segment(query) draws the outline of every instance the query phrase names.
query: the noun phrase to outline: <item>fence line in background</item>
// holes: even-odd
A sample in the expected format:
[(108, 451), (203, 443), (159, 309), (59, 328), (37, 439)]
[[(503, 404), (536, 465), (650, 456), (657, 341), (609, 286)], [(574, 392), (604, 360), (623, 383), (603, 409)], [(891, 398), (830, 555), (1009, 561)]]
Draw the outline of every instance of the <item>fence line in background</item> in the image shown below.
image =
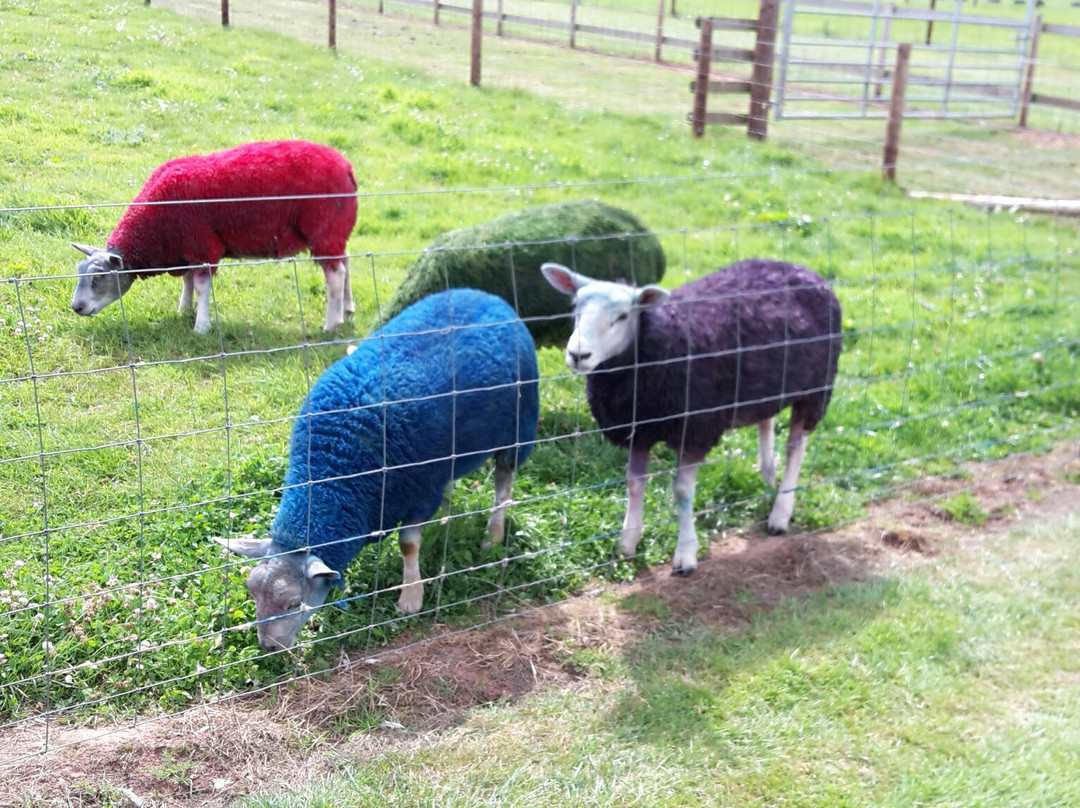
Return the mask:
[[(709, 79), (712, 93), (760, 93), (749, 113), (705, 113), (709, 123), (734, 126), (753, 121), (752, 138), (764, 137), (763, 124), (770, 108), (776, 119), (886, 117), (885, 106), (877, 103), (891, 74), (886, 63), (895, 27), (926, 22), (926, 41), (913, 45), (914, 53), (931, 55), (931, 60), (913, 60), (908, 85), (924, 88), (924, 96), (908, 98), (908, 117), (1017, 118), (1026, 126), (1028, 107), (1038, 105), (1080, 112), (1080, 99), (1039, 91), (1034, 68), (1041, 34), (1080, 38), (1080, 27), (1046, 23), (1034, 17), (1034, 0), (1027, 1), (1032, 18), (1024, 21), (962, 11), (959, 3), (955, 11), (922, 10), (876, 0), (872, 4), (855, 0), (786, 0), (776, 56), (771, 53), (777, 26), (771, 7), (780, 0), (761, 0), (758, 20), (714, 18), (713, 31), (757, 32), (755, 49), (714, 45), (711, 61), (750, 61), (754, 75), (749, 82), (723, 76)], [(470, 82), (480, 84), (480, 56), (484, 22), (492, 23), (496, 37), (522, 39), (581, 49), (580, 34), (628, 46), (620, 51), (594, 51), (603, 55), (626, 56), (649, 52), (653, 62), (696, 69), (702, 40), (694, 38), (689, 19), (666, 13), (664, 0), (659, 0), (656, 14), (620, 9), (620, 20), (641, 20), (641, 26), (620, 25), (609, 20), (603, 25), (582, 22), (582, 13), (595, 7), (581, 0), (547, 4), (567, 7), (565, 20), (505, 11), (505, 0), (495, 0), (495, 10), (484, 9), (482, 0), (464, 6), (435, 0), (376, 0), (355, 0), (348, 7), (365, 13), (386, 14), (390, 4), (430, 11), (430, 24), (445, 25), (441, 12), (469, 18), (468, 26), (472, 28)], [(840, 20), (867, 19), (871, 24), (867, 38), (830, 37), (820, 41), (792, 34), (803, 14)], [(1017, 47), (967, 48), (957, 38), (964, 25), (1015, 32)], [(860, 60), (798, 56), (796, 52), (807, 47), (827, 51), (862, 51), (867, 57)], [(338, 47), (337, 2), (327, 0), (328, 47)], [(947, 23), (952, 37), (947, 45), (932, 43), (934, 22)], [(980, 54), (996, 62), (967, 66), (956, 57), (965, 53)], [(221, 25), (230, 26), (229, 1), (221, 0)], [(787, 108), (797, 101), (821, 108), (797, 113)], [(1010, 83), (992, 78), (1003, 71), (1014, 76)], [(663, 47), (676, 48), (677, 58), (664, 58)], [(695, 98), (691, 119), (696, 121), (701, 100)], [(847, 94), (848, 87), (862, 87), (861, 96)], [(825, 75), (801, 76), (805, 70), (823, 71)], [(516, 31), (532, 29), (537, 36), (523, 36)], [(775, 60), (777, 77), (774, 85), (771, 75)], [(996, 61), (1014, 59), (1007, 68)], [(982, 71), (982, 77), (963, 76)], [(557, 32), (565, 38), (543, 35)]]

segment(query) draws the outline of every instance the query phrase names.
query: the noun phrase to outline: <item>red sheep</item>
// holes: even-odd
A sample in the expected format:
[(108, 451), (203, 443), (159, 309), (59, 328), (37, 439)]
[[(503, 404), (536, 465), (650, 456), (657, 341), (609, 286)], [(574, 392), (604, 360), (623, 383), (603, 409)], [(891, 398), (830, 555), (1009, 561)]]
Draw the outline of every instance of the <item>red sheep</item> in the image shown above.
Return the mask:
[(212, 278), (222, 258), (285, 258), (308, 249), (324, 271), (328, 297), (324, 329), (331, 332), (344, 322), (344, 314), (354, 312), (346, 244), (357, 217), (356, 182), (351, 165), (338, 151), (320, 144), (297, 140), (250, 143), (216, 153), (175, 158), (157, 167), (116, 226), (104, 250), (73, 243), (87, 257), (77, 265), (78, 280), (70, 306), (79, 315), (92, 316), (125, 293), (135, 280), (166, 272), (184, 278), (178, 310), (191, 309), (194, 296), (198, 297), (194, 331), (205, 334), (211, 327), (209, 307)]

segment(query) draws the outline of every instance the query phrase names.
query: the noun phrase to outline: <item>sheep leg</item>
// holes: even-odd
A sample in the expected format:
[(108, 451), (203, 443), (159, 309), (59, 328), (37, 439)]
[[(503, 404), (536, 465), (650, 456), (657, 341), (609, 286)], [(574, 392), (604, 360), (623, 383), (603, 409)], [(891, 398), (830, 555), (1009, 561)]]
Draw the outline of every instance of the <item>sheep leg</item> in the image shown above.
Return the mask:
[(327, 261), (322, 263), (324, 273), (327, 297), (324, 331), (329, 332), (336, 330), (345, 321), (343, 312), (345, 280), (347, 276), (346, 271), (340, 261)]
[(495, 493), (494, 507), (488, 522), (487, 527), (490, 539), (485, 539), (481, 544), (481, 549), (486, 550), (490, 548), (492, 544), (501, 544), (504, 538), (506, 509), (510, 502), (514, 476), (514, 466), (496, 459), (494, 475)]
[(761, 476), (767, 486), (771, 488), (776, 484), (776, 457), (774, 447), (774, 418), (771, 417), (757, 424), (759, 449), (759, 468)]
[(213, 275), (209, 266), (192, 270), (187, 273), (192, 276), (192, 284), (197, 299), (194, 332), (201, 334), (206, 334), (211, 330), (210, 303)]
[(342, 264), (344, 267), (344, 285), (343, 290), (344, 298), (343, 307), (345, 316), (355, 313), (355, 306), (351, 289), (351, 272), (349, 259), (347, 256), (342, 258)]
[(807, 443), (807, 434), (802, 422), (793, 415), (786, 448), (786, 462), (785, 469), (778, 493), (768, 520), (768, 531), (770, 535), (787, 533), (793, 510), (798, 478)]
[(627, 479), (628, 503), (620, 538), (620, 548), (623, 554), (629, 556), (633, 555), (643, 534), (643, 508), (649, 449), (632, 448), (629, 455), (626, 475)]
[(194, 281), (192, 272), (188, 271), (182, 275), (182, 288), (177, 311), (182, 313), (193, 308), (194, 292)]
[(403, 574), (402, 589), (397, 604), (398, 611), (406, 615), (415, 614), (421, 610), (423, 599), (423, 586), (421, 579), (418, 562), (421, 539), (421, 528), (417, 525), (408, 525), (401, 528), (399, 532), (399, 547), (403, 560)]
[(703, 457), (698, 455), (689, 455), (684, 453), (680, 455), (679, 465), (673, 485), (673, 489), (678, 515), (678, 541), (672, 564), (672, 574), (688, 575), (696, 568), (699, 545), (694, 522), (694, 497), (696, 489), (696, 477)]

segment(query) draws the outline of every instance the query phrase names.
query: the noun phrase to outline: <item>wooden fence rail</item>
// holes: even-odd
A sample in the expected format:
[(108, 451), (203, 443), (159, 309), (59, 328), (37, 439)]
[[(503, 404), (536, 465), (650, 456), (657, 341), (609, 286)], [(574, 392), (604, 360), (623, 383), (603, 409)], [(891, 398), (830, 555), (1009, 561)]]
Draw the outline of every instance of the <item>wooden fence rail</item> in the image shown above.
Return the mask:
[(1040, 15), (1033, 29), (1027, 62), (1024, 89), (1021, 99), (1019, 121), (1020, 127), (1026, 127), (1029, 112), (1031, 105), (1040, 105), (1080, 112), (1080, 98), (1068, 98), (1034, 91), (1035, 69), (1038, 62), (1038, 50), (1043, 34), (1062, 36), (1080, 39), (1080, 27), (1045, 23)]
[[(374, 11), (382, 15), (391, 3), (430, 10), (432, 23), (439, 25), (441, 12), (472, 17), (474, 59), (479, 60), (479, 40), (483, 28), (477, 29), (477, 20), (493, 22), (496, 36), (506, 36), (506, 25), (536, 28), (562, 33), (571, 49), (581, 46), (577, 36), (584, 34), (652, 46), (653, 61), (662, 62), (664, 47), (691, 52), (699, 68), (699, 78), (690, 85), (694, 96), (694, 111), (689, 116), (698, 137), (706, 124), (750, 124), (749, 137), (765, 138), (765, 126), (772, 101), (777, 0), (760, 0), (758, 20), (710, 17), (707, 44), (704, 29), (698, 40), (670, 35), (666, 28), (676, 17), (674, 0), (668, 13), (666, 0), (658, 0), (654, 26), (646, 30), (632, 30), (580, 22), (580, 9), (587, 8), (587, 0), (567, 0), (567, 19), (559, 20), (504, 13), (504, 0), (495, 0), (495, 10), (483, 10), (482, 0), (460, 5), (442, 0), (370, 0)], [(1039, 105), (1080, 112), (1080, 99), (1039, 92), (1036, 67), (1042, 34), (1080, 39), (1080, 27), (1047, 23), (1040, 18), (1032, 28), (1018, 113), (1020, 126), (1026, 126), (1030, 107)], [(707, 50), (706, 65), (718, 62), (751, 63), (753, 73), (748, 80), (715, 80), (701, 74), (702, 53)], [(707, 109), (708, 94), (750, 94), (752, 106), (748, 114), (710, 113)], [(952, 13), (900, 7), (890, 2), (883, 14), (886, 26), (894, 19), (951, 22)], [(717, 31), (757, 32), (753, 50), (712, 44), (712, 34)], [(867, 3), (856, 0), (814, 0), (813, 6), (843, 16), (866, 14)], [(881, 42), (873, 92), (878, 99), (890, 75), (885, 62), (886, 44)], [(327, 40), (331, 50), (337, 47), (337, 0), (327, 0)], [(1001, 17), (964, 15), (986, 25), (1015, 26), (1015, 22)], [(221, 26), (230, 27), (230, 0), (221, 0)], [(993, 94), (994, 87), (968, 82), (961, 82), (965, 89)], [(479, 84), (479, 61), (473, 64), (469, 80)], [(352, 2), (352, 8), (361, 8), (362, 2)], [(846, 71), (841, 63), (831, 69)], [(697, 19), (700, 29), (704, 18)]]
[[(760, 0), (758, 20), (707, 17), (696, 20), (701, 32), (700, 40), (694, 52), (694, 58), (698, 66), (696, 79), (689, 85), (694, 97), (692, 112), (689, 117), (694, 136), (702, 137), (706, 125), (748, 125), (748, 137), (760, 140), (765, 139), (773, 80), (773, 68), (779, 5), (779, 0)], [(713, 94), (748, 94), (750, 98), (748, 114), (707, 112), (707, 97)], [(747, 50), (713, 45), (714, 30), (745, 31), (756, 31), (755, 48)], [(714, 80), (710, 78), (712, 61), (751, 63), (751, 75), (749, 80)]]

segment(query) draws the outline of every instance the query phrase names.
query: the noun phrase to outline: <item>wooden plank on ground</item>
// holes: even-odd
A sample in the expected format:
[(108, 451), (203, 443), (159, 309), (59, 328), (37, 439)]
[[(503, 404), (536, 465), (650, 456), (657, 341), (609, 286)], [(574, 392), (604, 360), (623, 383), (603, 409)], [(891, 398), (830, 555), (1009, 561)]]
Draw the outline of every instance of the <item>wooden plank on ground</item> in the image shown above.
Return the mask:
[(1065, 215), (1080, 215), (1080, 200), (1061, 200), (995, 195), (940, 193), (936, 192), (909, 191), (911, 198), (928, 198), (962, 202), (987, 207), (1004, 208), (1010, 210), (1020, 210), (1032, 212), (1060, 214)]

